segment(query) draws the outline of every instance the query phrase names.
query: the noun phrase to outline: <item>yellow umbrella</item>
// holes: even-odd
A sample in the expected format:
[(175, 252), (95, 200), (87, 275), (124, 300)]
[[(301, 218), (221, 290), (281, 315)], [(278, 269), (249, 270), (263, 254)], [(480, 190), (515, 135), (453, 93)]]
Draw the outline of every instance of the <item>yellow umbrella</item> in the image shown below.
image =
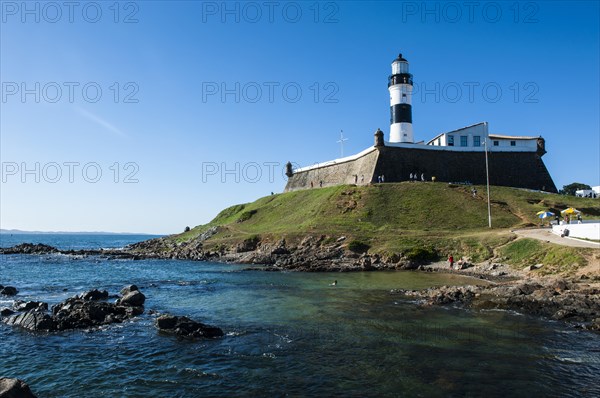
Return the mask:
[(579, 214), (580, 212), (580, 211), (574, 208), (571, 207), (561, 211), (561, 214)]

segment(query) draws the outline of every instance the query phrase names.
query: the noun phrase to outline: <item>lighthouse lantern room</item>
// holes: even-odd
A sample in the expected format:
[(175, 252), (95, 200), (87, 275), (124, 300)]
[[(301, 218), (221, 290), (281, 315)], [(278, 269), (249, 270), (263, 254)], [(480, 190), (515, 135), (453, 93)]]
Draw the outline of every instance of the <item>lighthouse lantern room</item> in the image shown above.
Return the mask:
[(409, 72), (408, 61), (400, 55), (392, 62), (392, 74), (389, 78), (388, 88), (390, 95), (390, 110), (391, 114), (390, 125), (390, 143), (413, 143), (412, 116), (412, 95), (413, 83), (412, 76)]

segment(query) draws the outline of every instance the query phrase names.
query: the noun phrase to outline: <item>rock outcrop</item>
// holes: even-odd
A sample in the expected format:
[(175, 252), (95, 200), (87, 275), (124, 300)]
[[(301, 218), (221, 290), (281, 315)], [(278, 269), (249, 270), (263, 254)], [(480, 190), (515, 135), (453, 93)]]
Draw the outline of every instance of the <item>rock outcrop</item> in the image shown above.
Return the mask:
[(187, 317), (182, 316), (162, 315), (156, 319), (156, 327), (162, 332), (172, 334), (183, 337), (196, 338), (214, 338), (223, 336), (223, 332), (220, 328), (206, 325), (202, 323), (194, 321)]
[(67, 250), (62, 250), (48, 245), (42, 244), (23, 243), (18, 245), (6, 248), (0, 248), (0, 254), (8, 255), (11, 254), (19, 254), (42, 255), (57, 254), (86, 257), (87, 256), (108, 256), (116, 258), (136, 259), (138, 255), (128, 252), (127, 250), (115, 249), (87, 249), (75, 250), (71, 249)]
[(131, 307), (139, 307), (144, 305), (145, 299), (145, 295), (139, 291), (136, 285), (131, 285), (121, 290), (122, 297), (117, 300), (117, 304), (119, 305)]
[(127, 290), (126, 294), (113, 304), (105, 301), (108, 297), (108, 292), (95, 289), (70, 298), (54, 306), (50, 315), (47, 311), (48, 307), (46, 303), (35, 302), (19, 303), (15, 306), (15, 310), (22, 312), (5, 317), (1, 321), (12, 326), (17, 326), (34, 331), (61, 331), (73, 329), (86, 329), (114, 323), (119, 323), (143, 313), (145, 297), (139, 290)]
[(16, 312), (8, 308), (2, 308), (0, 311), (0, 317), (10, 316), (11, 315), (15, 313)]
[(554, 281), (528, 281), (509, 284), (478, 286), (445, 286), (420, 290), (395, 290), (391, 292), (419, 300), (424, 305), (437, 305), (458, 304), (477, 309), (501, 309), (512, 310), (532, 315), (564, 321), (585, 329), (600, 331), (600, 289), (584, 283), (559, 279)]
[(9, 248), (0, 248), (0, 254), (44, 254), (57, 253), (60, 251), (54, 247), (48, 245), (42, 244), (23, 243)]
[(17, 300), (13, 305), (13, 309), (17, 312), (27, 311), (35, 309), (40, 309), (46, 311), (48, 310), (48, 304), (43, 302), (33, 301), (29, 301), (25, 302), (20, 300)]
[(0, 294), (2, 295), (9, 296), (13, 296), (17, 294), (18, 292), (18, 291), (15, 287), (9, 286), (1, 286), (0, 284)]
[(54, 319), (49, 314), (42, 310), (34, 309), (25, 312), (10, 316), (7, 318), (3, 318), (2, 321), (8, 325), (21, 327), (25, 329), (37, 331), (52, 331), (56, 330), (56, 324)]
[(0, 398), (37, 398), (32, 392), (30, 388), (24, 381), (17, 379), (12, 378), (0, 377)]

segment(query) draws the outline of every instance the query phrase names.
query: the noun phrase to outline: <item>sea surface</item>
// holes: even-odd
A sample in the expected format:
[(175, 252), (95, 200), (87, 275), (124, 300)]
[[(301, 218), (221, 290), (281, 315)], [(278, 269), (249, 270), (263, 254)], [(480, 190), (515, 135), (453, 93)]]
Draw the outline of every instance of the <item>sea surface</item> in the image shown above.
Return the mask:
[[(395, 288), (414, 289), (446, 284), (466, 284), (474, 281), (459, 276), (410, 272), (332, 273), (281, 273), (244, 270), (245, 266), (203, 262), (156, 260), (117, 260), (98, 257), (6, 255), (0, 257), (0, 284), (17, 286), (20, 300), (42, 300), (53, 304), (92, 288), (106, 289), (114, 295), (126, 284), (136, 283), (147, 297), (145, 314), (133, 320), (95, 330), (52, 333), (33, 333), (0, 324), (0, 376), (23, 378), (39, 397), (202, 397), (206, 396), (473, 397), (600, 397), (600, 335), (576, 330), (563, 324), (504, 311), (473, 311), (452, 307), (423, 307), (389, 292)], [(150, 237), (127, 235), (0, 235), (0, 247), (25, 242), (44, 243), (67, 249), (118, 247)], [(188, 340), (158, 333), (149, 310), (186, 316), (224, 329), (225, 337), (212, 340)], [(0, 297), (0, 307), (11, 306), (13, 298)], [(328, 286), (335, 279), (338, 286)]]

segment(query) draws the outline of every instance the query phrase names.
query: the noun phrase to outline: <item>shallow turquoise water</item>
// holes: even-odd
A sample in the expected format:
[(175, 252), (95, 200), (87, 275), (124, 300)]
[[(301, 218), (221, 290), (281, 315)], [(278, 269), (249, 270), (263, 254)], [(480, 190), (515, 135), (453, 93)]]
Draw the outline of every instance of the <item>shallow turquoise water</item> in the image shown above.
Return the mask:
[[(600, 373), (600, 335), (576, 331), (561, 324), (501, 311), (474, 312), (456, 308), (425, 308), (388, 292), (393, 288), (419, 288), (441, 284), (467, 282), (457, 277), (409, 272), (312, 274), (243, 271), (243, 266), (199, 262), (110, 260), (92, 257), (80, 259), (54, 256), (0, 256), (0, 284), (13, 284), (20, 289), (19, 299), (40, 299), (53, 303), (90, 288), (103, 288), (114, 294), (124, 285), (135, 282), (147, 296), (146, 309), (186, 316), (221, 327), (227, 336), (214, 340), (188, 341), (158, 334), (153, 326), (153, 316), (146, 314), (133, 321), (97, 330), (37, 335), (0, 324), (0, 374), (25, 379), (40, 397), (117, 396), (121, 397), (272, 396), (450, 396), (462, 397), (497, 396), (600, 396), (597, 378)], [(77, 236), (58, 238), (58, 244), (87, 246)], [(116, 238), (106, 237), (99, 246), (110, 247)], [(11, 304), (9, 299), (0, 298), (0, 306)], [(327, 286), (336, 278), (339, 286)]]

